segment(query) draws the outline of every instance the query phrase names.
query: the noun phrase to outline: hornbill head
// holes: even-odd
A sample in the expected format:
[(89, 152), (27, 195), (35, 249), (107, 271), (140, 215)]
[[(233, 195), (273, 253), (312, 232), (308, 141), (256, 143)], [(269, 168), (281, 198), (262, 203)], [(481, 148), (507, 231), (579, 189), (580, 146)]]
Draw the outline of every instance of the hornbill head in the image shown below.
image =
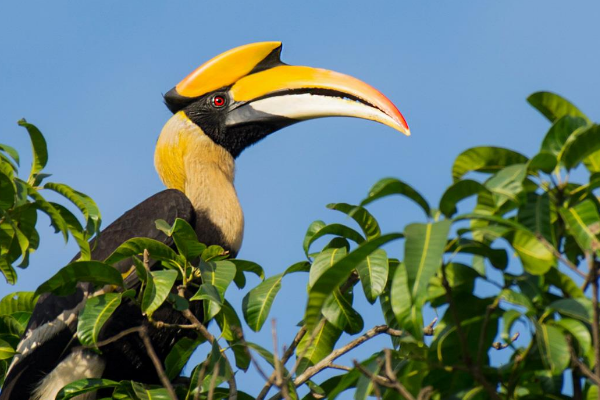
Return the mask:
[(235, 158), (246, 148), (275, 131), (302, 120), (332, 116), (344, 116), (361, 118), (381, 122), (409, 136), (410, 132), (404, 117), (389, 99), (369, 85), (353, 77), (324, 69), (287, 65), (280, 60), (281, 42), (261, 42), (234, 48), (210, 60), (195, 70), (164, 96), (166, 104), (174, 114), (187, 118), (199, 127), (212, 141), (225, 149)]

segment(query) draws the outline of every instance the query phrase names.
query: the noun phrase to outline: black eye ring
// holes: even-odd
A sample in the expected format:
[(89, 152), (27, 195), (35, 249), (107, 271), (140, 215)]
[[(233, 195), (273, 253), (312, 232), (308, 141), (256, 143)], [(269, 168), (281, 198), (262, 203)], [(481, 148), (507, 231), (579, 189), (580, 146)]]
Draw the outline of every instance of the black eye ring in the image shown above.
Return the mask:
[(211, 102), (213, 107), (217, 108), (221, 108), (225, 106), (227, 102), (225, 97), (222, 95), (215, 95), (214, 97), (213, 95)]

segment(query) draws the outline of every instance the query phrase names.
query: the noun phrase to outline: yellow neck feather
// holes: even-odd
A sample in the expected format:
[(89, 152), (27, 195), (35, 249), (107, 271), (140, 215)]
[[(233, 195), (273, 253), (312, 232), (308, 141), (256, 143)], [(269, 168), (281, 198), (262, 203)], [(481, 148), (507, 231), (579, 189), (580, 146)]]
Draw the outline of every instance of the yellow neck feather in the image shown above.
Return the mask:
[(243, 216), (233, 183), (235, 170), (234, 159), (225, 149), (215, 143), (195, 124), (182, 112), (177, 112), (165, 125), (158, 140), (155, 153), (155, 166), (162, 182), (169, 188), (177, 189), (185, 193), (195, 208), (197, 216), (196, 229), (199, 239), (207, 244), (219, 244), (236, 253), (241, 245), (243, 233)]

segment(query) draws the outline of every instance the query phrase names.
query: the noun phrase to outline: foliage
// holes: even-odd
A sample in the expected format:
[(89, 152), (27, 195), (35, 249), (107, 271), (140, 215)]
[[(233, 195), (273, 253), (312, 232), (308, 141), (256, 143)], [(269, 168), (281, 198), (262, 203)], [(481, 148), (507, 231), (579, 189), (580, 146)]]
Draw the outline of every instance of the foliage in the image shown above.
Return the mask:
[[(528, 101), (552, 122), (537, 154), (530, 158), (516, 151), (495, 147), (474, 147), (457, 156), (451, 174), (453, 180), (435, 209), (409, 184), (389, 177), (375, 184), (360, 205), (332, 204), (328, 208), (348, 215), (350, 225), (316, 221), (309, 226), (303, 244), (307, 259), (265, 279), (263, 268), (249, 261), (230, 259), (221, 247), (199, 244), (192, 228), (180, 219), (171, 226), (160, 220), (156, 226), (174, 239), (175, 249), (149, 239), (130, 239), (105, 260), (81, 260), (67, 266), (37, 290), (65, 294), (81, 278), (99, 285), (112, 284), (112, 289), (89, 299), (81, 312), (77, 335), (82, 345), (101, 352), (103, 343), (98, 340), (103, 326), (125, 296), (132, 299), (151, 323), (161, 326), (151, 315), (166, 302), (189, 318), (185, 328), (198, 332), (197, 340), (186, 338), (175, 345), (165, 362), (163, 375), (171, 380), (178, 375), (194, 350), (206, 355), (204, 361), (192, 369), (191, 376), (163, 386), (149, 387), (130, 381), (116, 382), (98, 379), (78, 381), (66, 386), (57, 398), (66, 399), (101, 388), (114, 389), (113, 398), (216, 398), (264, 399), (275, 386), (276, 398), (336, 398), (351, 389), (355, 398), (412, 399), (557, 398), (597, 396), (600, 373), (599, 313), (597, 301), (600, 240), (600, 203), (594, 191), (600, 186), (600, 126), (591, 122), (579, 109), (558, 95), (542, 92), (533, 94)], [(308, 281), (306, 307), (296, 337), (282, 352), (273, 353), (243, 338), (245, 328), (271, 335), (267, 321), (273, 302), (287, 300), (280, 291), (282, 283), (304, 273)], [(414, 201), (425, 213), (422, 220), (408, 224), (401, 232), (382, 234), (378, 221), (365, 207), (394, 194)], [(0, 324), (0, 358), (10, 358), (34, 301), (31, 293), (8, 297), (0, 303), (0, 314), (12, 322)], [(256, 358), (271, 366), (263, 392), (253, 397), (241, 391), (237, 383)], [(341, 367), (334, 361), (379, 335), (389, 335), (389, 349), (371, 348), (372, 356)], [(140, 283), (134, 290), (108, 272), (114, 263), (129, 258)], [(244, 290), (248, 273), (257, 274), (262, 282), (248, 290), (241, 305), (229, 303), (227, 294), (232, 283)], [(360, 310), (380, 312), (382, 325), (366, 328)], [(205, 321), (197, 321), (189, 312), (192, 303), (203, 302)], [(216, 338), (204, 328), (213, 318), (221, 335)], [(318, 373), (326, 369), (338, 369), (340, 373), (323, 381)], [(150, 270), (148, 259), (161, 261), (162, 269)], [(11, 196), (2, 196), (3, 203), (15, 207)], [(571, 176), (585, 176), (584, 184), (571, 181)], [(493, 352), (500, 352), (505, 362), (494, 361)], [(2, 229), (10, 234), (13, 225), (5, 224)], [(363, 297), (372, 305), (356, 304)], [(572, 375), (567, 388), (565, 374)]]

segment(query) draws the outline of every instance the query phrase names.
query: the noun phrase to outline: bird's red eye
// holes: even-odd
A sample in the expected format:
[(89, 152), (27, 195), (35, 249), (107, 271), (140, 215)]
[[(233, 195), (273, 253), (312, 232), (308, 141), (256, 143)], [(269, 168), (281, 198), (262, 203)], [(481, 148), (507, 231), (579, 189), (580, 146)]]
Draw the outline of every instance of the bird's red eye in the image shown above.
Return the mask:
[(224, 97), (218, 95), (213, 97), (213, 105), (218, 108), (222, 107), (224, 106), (226, 102)]

